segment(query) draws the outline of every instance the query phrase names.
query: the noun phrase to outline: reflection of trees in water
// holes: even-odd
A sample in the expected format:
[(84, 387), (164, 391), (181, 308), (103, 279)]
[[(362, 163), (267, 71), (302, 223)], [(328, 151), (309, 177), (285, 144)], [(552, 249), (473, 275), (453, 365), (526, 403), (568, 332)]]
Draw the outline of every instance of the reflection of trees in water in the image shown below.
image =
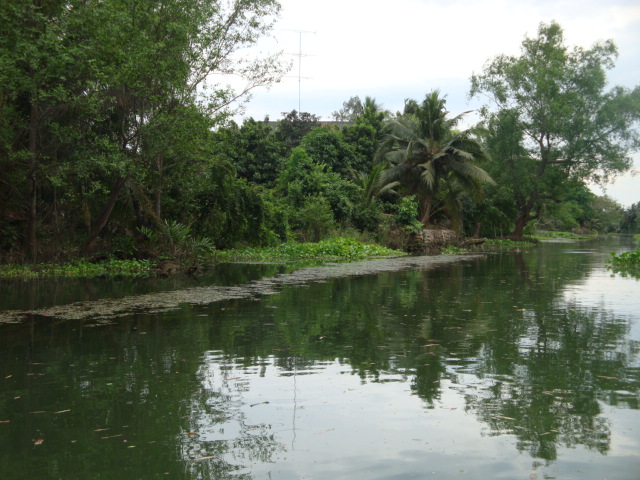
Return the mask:
[[(605, 454), (609, 447), (610, 435), (607, 420), (601, 416), (600, 402), (624, 402), (636, 409), (637, 397), (620, 392), (635, 392), (639, 383), (628, 366), (633, 363), (625, 338), (627, 325), (604, 313), (561, 304), (559, 297), (563, 286), (586, 277), (591, 268), (581, 255), (564, 255), (539, 249), (533, 254), (502, 255), (435, 270), (383, 274), (311, 285), (308, 289), (286, 288), (278, 295), (265, 300), (273, 310), (261, 309), (262, 321), (274, 325), (266, 336), (263, 328), (254, 325), (255, 334), (244, 334), (261, 341), (252, 345), (254, 355), (264, 346), (282, 346), (268, 352), (282, 357), (277, 361), (287, 368), (286, 359), (292, 354), (312, 360), (337, 359), (348, 364), (366, 381), (378, 381), (381, 374), (396, 374), (411, 378), (411, 389), (431, 406), (440, 398), (443, 378), (458, 384), (468, 406), (488, 427), (489, 436), (507, 433), (517, 436), (517, 449), (548, 460), (555, 459), (558, 445), (582, 445)], [(461, 373), (473, 376), (475, 386), (466, 385)]]
[[(44, 318), (30, 325), (4, 326), (0, 352), (29, 352), (25, 357), (7, 353), (4, 368), (14, 376), (6, 382), (17, 382), (22, 368), (40, 369), (47, 375), (24, 378), (32, 382), (57, 379), (58, 396), (52, 396), (52, 386), (33, 382), (30, 396), (31, 410), (61, 411), (73, 406), (66, 416), (17, 416), (6, 426), (22, 425), (0, 443), (8, 458), (18, 458), (33, 447), (32, 440), (36, 427), (46, 433), (48, 449), (77, 437), (80, 456), (47, 458), (41, 470), (54, 469), (62, 462), (69, 471), (108, 471), (111, 460), (122, 447), (121, 437), (105, 439), (93, 428), (110, 427), (109, 435), (122, 433), (139, 447), (128, 452), (151, 473), (180, 470), (183, 478), (249, 478), (248, 465), (273, 461), (284, 449), (268, 425), (251, 424), (243, 398), (249, 380), (230, 380), (243, 368), (259, 378), (266, 362), (281, 375), (321, 370), (323, 362), (339, 361), (365, 382), (387, 381), (390, 375), (410, 383), (411, 392), (420, 396), (428, 407), (435, 407), (446, 389), (455, 389), (466, 400), (466, 409), (486, 425), (486, 435), (514, 435), (518, 449), (545, 460), (555, 459), (559, 446), (584, 446), (604, 454), (609, 450), (611, 435), (603, 404), (639, 409), (640, 371), (638, 364), (640, 346), (628, 340), (628, 323), (605, 312), (564, 303), (561, 297), (564, 286), (586, 278), (591, 268), (581, 255), (560, 255), (542, 248), (523, 256), (499, 255), (432, 270), (389, 273), (296, 286), (283, 286), (280, 294), (263, 297), (259, 302), (232, 300), (207, 306), (185, 307), (171, 315), (135, 315), (100, 329), (81, 329), (81, 323), (48, 323)], [(80, 411), (95, 424), (79, 435), (46, 424), (60, 418), (71, 422)], [(0, 403), (0, 419), (9, 418), (8, 407)], [(48, 357), (46, 366), (26, 365), (25, 361), (38, 362)], [(140, 445), (158, 446), (151, 456)], [(197, 372), (198, 384), (194, 390), (193, 372)], [(203, 358), (203, 352), (217, 352)]]
[[(487, 270), (483, 279), (476, 279), (474, 292), (487, 300), (492, 299), (494, 307), (486, 323), (487, 314), (478, 311), (468, 322), (457, 323), (480, 341), (481, 348), (466, 351), (475, 364), (463, 370), (484, 380), (480, 391), (468, 391), (462, 386), (468, 409), (489, 426), (489, 435), (511, 434), (517, 436), (517, 449), (547, 460), (555, 459), (558, 445), (575, 446), (580, 444), (604, 454), (609, 450), (610, 434), (608, 422), (601, 414), (600, 401), (609, 402), (612, 391), (637, 391), (639, 379), (624, 378), (638, 355), (630, 355), (630, 349), (626, 342), (627, 324), (604, 312), (563, 304), (558, 297), (564, 284), (586, 275), (589, 271), (576, 261), (577, 255), (568, 257), (568, 264), (557, 263), (550, 268), (548, 262), (562, 258), (548, 259), (541, 251), (528, 266), (521, 255), (514, 255), (510, 276), (500, 264), (496, 270)], [(493, 280), (493, 292), (483, 287), (487, 280)], [(451, 348), (460, 342), (446, 342)]]
[[(208, 347), (223, 352), (220, 359), (201, 369), (202, 389), (191, 398), (190, 428), (206, 434), (181, 438), (185, 462), (193, 478), (241, 475), (241, 465), (270, 460), (282, 449), (268, 429), (256, 425), (245, 429), (237, 384), (233, 391), (219, 381), (225, 377), (223, 366), (238, 361), (245, 367), (257, 367), (268, 357), (283, 374), (312, 368), (318, 362), (339, 360), (341, 364), (348, 364), (365, 381), (383, 381), (390, 374), (411, 382), (411, 390), (433, 408), (442, 395), (444, 379), (466, 399), (467, 409), (487, 425), (487, 435), (515, 435), (517, 449), (547, 460), (556, 459), (558, 446), (583, 446), (606, 454), (610, 445), (609, 424), (600, 407), (601, 402), (638, 408), (639, 372), (629, 366), (637, 364), (637, 348), (626, 341), (628, 324), (605, 313), (564, 304), (560, 296), (564, 286), (585, 278), (591, 268), (581, 255), (561, 255), (540, 249), (530, 254), (500, 255), (434, 270), (382, 274), (348, 279), (337, 279), (304, 287), (284, 286), (279, 294), (263, 298), (260, 302), (230, 301), (208, 306), (211, 318), (221, 319), (208, 325)], [(193, 460), (203, 456), (215, 456), (202, 462)], [(224, 426), (225, 437), (215, 432)], [(205, 378), (217, 379), (206, 385)], [(205, 368), (221, 368), (208, 373)]]
[[(629, 379), (624, 379), (627, 366), (633, 363), (625, 348), (620, 348), (625, 332), (625, 324), (608, 315), (572, 306), (562, 306), (563, 313), (555, 305), (542, 307), (522, 317), (521, 322), (527, 326), (527, 335), (518, 342), (500, 342), (499, 338), (488, 342), (487, 347), (477, 359), (475, 374), (487, 379), (489, 383), (484, 391), (465, 395), (468, 408), (490, 427), (490, 434), (510, 433), (518, 437), (518, 449), (528, 451), (534, 456), (550, 460), (556, 458), (556, 445), (574, 446), (580, 444), (604, 454), (609, 449), (610, 433), (607, 420), (601, 416), (600, 401), (607, 401), (609, 389), (635, 391), (639, 385), (637, 381), (629, 383)], [(501, 343), (508, 344), (506, 352)]]
[(189, 431), (182, 434), (178, 439), (184, 464), (184, 478), (197, 479), (251, 479), (251, 475), (245, 471), (250, 465), (257, 463), (273, 463), (274, 454), (284, 451), (285, 446), (277, 441), (270, 425), (261, 424), (255, 425), (249, 424), (243, 410), (242, 392), (247, 389), (246, 381), (233, 376), (236, 364), (223, 360), (220, 355), (206, 355), (197, 374), (201, 387), (189, 400), (188, 417)]

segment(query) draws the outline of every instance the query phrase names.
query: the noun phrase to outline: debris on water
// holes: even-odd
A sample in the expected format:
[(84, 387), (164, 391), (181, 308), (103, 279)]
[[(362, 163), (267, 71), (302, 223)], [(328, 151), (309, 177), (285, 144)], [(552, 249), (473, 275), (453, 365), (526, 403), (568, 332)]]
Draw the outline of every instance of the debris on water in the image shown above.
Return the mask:
[[(320, 282), (334, 278), (369, 275), (385, 272), (424, 269), (460, 261), (460, 257), (439, 255), (439, 256), (405, 257), (368, 260), (357, 262), (305, 268), (290, 273), (282, 274), (236, 286), (210, 286), (132, 296), (118, 299), (103, 299), (95, 301), (85, 301), (51, 307), (45, 310), (13, 310), (0, 312), (0, 323), (13, 323), (37, 316), (49, 316), (65, 320), (87, 320), (86, 327), (95, 327), (112, 324), (111, 319), (127, 315), (135, 312), (158, 313), (176, 309), (182, 304), (203, 305), (229, 300), (257, 299), (265, 295), (273, 295), (279, 293), (279, 288), (285, 285), (304, 285), (311, 282)], [(474, 257), (464, 257), (467, 260)]]

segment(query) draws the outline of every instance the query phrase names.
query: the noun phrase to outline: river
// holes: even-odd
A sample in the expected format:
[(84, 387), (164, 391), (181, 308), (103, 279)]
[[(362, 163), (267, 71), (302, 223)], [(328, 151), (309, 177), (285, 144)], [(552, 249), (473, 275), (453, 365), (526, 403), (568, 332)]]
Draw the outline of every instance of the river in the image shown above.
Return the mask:
[[(6, 320), (0, 323), (0, 479), (257, 479), (584, 479), (636, 480), (640, 469), (640, 280), (611, 274), (603, 265), (610, 253), (637, 249), (629, 238), (607, 238), (588, 242), (548, 243), (525, 251), (434, 261), (409, 260), (402, 269), (358, 266), (357, 272), (341, 271), (339, 266), (313, 269), (299, 278), (274, 265), (221, 266), (212, 277), (142, 282), (4, 282), (0, 302)], [(110, 298), (109, 308), (98, 308), (101, 298)], [(150, 305), (156, 295), (160, 308)]]

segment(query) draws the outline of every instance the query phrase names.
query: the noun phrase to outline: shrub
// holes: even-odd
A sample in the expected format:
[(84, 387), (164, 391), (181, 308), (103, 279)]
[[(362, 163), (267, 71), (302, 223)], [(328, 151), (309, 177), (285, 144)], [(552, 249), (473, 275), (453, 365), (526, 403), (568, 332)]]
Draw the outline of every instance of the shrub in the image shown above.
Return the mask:
[(423, 226), (417, 219), (419, 210), (419, 206), (414, 196), (410, 196), (402, 198), (401, 202), (397, 205), (395, 207), (396, 212), (394, 216), (394, 221), (397, 226), (406, 230), (411, 233), (417, 233), (422, 230)]
[(159, 257), (169, 257), (180, 261), (187, 266), (201, 261), (215, 252), (215, 247), (211, 239), (204, 237), (196, 237), (191, 234), (190, 228), (178, 222), (166, 220), (159, 224), (155, 230), (145, 227), (140, 227), (140, 231), (147, 239), (150, 244), (154, 254)]

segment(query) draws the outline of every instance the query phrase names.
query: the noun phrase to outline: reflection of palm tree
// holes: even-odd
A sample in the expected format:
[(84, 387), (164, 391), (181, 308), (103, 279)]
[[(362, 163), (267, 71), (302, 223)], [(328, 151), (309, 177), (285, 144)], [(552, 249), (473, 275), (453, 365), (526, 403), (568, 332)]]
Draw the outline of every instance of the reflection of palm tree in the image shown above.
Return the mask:
[(418, 195), (420, 202), (420, 219), (424, 225), (428, 225), (434, 212), (435, 201), (439, 200), (443, 202), (451, 219), (458, 221), (462, 198), (467, 195), (479, 198), (482, 183), (494, 183), (489, 174), (476, 164), (489, 158), (470, 130), (459, 131), (454, 129), (465, 113), (452, 118), (447, 118), (446, 101), (437, 90), (427, 95), (421, 104), (413, 100), (406, 100), (404, 113), (388, 123), (385, 128), (385, 133), (378, 152), (378, 158), (385, 161), (388, 167), (385, 171), (385, 182), (400, 181), (408, 190), (411, 195)]

